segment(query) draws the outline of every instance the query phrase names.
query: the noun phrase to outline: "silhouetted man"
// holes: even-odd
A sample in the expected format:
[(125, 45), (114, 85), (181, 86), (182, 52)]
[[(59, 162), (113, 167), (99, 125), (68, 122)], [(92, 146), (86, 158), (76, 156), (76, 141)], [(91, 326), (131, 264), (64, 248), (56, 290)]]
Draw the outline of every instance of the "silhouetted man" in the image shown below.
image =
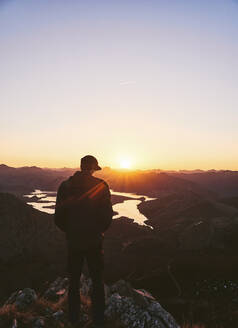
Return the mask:
[(93, 285), (92, 300), (92, 305), (93, 321), (96, 327), (103, 327), (104, 321), (105, 299), (104, 291), (103, 274), (104, 261), (103, 256), (103, 241), (104, 233), (111, 224), (113, 214), (110, 191), (107, 183), (103, 180), (92, 176), (95, 170), (101, 170), (95, 157), (88, 155), (81, 159), (81, 171), (76, 171), (73, 176), (61, 183), (57, 193), (56, 206), (54, 219), (57, 226), (64, 232), (66, 236), (68, 256), (67, 260), (69, 279), (68, 304), (68, 313), (70, 322), (74, 324), (79, 321), (80, 301), (79, 287), (80, 277), (84, 260), (86, 259)]

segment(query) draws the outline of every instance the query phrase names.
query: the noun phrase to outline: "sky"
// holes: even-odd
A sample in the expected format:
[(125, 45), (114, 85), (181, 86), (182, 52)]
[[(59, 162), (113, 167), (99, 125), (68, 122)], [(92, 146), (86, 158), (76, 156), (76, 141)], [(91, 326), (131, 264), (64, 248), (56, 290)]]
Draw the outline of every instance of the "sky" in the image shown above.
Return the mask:
[(131, 164), (131, 168), (142, 169), (158, 168), (163, 169), (238, 169), (238, 38), (238, 0), (122, 0), (118, 1), (108, 0), (40, 0), (0, 0), (0, 162), (12, 166), (77, 167), (82, 156), (89, 154), (96, 156), (101, 166), (119, 167), (123, 161)]

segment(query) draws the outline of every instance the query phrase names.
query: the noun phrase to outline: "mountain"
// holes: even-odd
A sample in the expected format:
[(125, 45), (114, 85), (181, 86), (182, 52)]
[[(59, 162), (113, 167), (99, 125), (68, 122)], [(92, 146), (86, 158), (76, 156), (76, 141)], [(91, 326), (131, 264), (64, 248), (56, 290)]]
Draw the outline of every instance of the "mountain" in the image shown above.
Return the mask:
[(23, 167), (17, 168), (11, 167), (1, 164), (0, 167), (0, 192), (9, 192), (19, 196), (21, 196), (26, 193), (29, 193), (35, 189), (50, 190), (56, 190), (58, 186), (63, 179), (69, 175), (69, 171), (61, 171), (48, 169), (44, 169), (33, 166), (34, 167)]
[[(159, 226), (154, 229), (138, 225), (128, 218), (115, 219), (105, 235), (104, 247), (105, 255), (105, 283), (110, 284), (122, 279), (128, 281), (137, 289), (146, 289), (159, 298), (161, 304), (180, 320), (189, 315), (188, 308), (201, 319), (201, 304), (212, 296), (214, 283), (219, 292), (215, 296), (219, 306), (231, 305), (231, 299), (235, 298), (234, 293), (238, 292), (238, 288), (234, 289), (236, 277), (238, 273), (237, 245), (238, 222), (236, 212), (230, 212), (230, 206), (220, 207), (214, 202), (200, 208), (201, 197), (197, 195), (178, 194), (161, 197), (161, 203), (157, 200), (151, 201), (152, 214), (148, 213), (148, 217), (157, 212), (156, 217), (162, 211), (166, 224)], [(64, 235), (53, 223), (53, 216), (38, 211), (27, 205), (15, 196), (7, 193), (0, 193), (0, 238), (1, 242), (0, 255), (0, 302), (16, 289), (28, 287), (42, 290), (45, 283), (57, 276), (66, 276), (66, 247)], [(212, 310), (208, 305), (205, 315)], [(146, 206), (151, 202), (141, 202)], [(221, 315), (217, 308), (216, 315)], [(198, 209), (202, 211), (196, 216)], [(83, 271), (87, 273), (86, 266)], [(222, 286), (220, 281), (225, 281)]]
[(141, 213), (145, 215), (148, 219), (148, 223), (154, 227), (159, 229), (160, 231), (176, 225), (177, 224), (185, 223), (189, 224), (195, 221), (199, 221), (203, 219), (207, 220), (219, 217), (231, 217), (238, 216), (238, 211), (237, 207), (233, 205), (232, 201), (227, 199), (222, 200), (210, 198), (208, 198), (202, 194), (189, 191), (185, 191), (183, 192), (175, 192), (168, 195), (162, 196), (157, 199), (141, 203), (137, 206)]
[(24, 282), (35, 285), (40, 281), (64, 268), (65, 249), (63, 235), (53, 223), (53, 216), (38, 211), (26, 204), (15, 196), (7, 193), (0, 193), (0, 269), (0, 273), (1, 297), (14, 287), (18, 287)]
[[(96, 172), (96, 176), (100, 177), (106, 180), (114, 191), (141, 193), (145, 194), (149, 196), (155, 197), (169, 193), (190, 190), (201, 194), (205, 194), (209, 197), (229, 197), (238, 196), (238, 171), (217, 171), (213, 170), (205, 171), (200, 170), (188, 171), (185, 170), (176, 172), (174, 171), (163, 172), (160, 170), (138, 170), (134, 171), (122, 170), (115, 170), (105, 167), (100, 171)], [(56, 190), (62, 181), (74, 173), (76, 169), (67, 168), (59, 169), (55, 169), (39, 168), (34, 166), (30, 167), (24, 167), (16, 168), (1, 164), (0, 167), (0, 191), (13, 193), (20, 196), (24, 193), (29, 193), (35, 189), (50, 190)]]
[(102, 171), (97, 173), (97, 176), (101, 177), (106, 180), (114, 191), (127, 192), (133, 193), (142, 194), (152, 197), (159, 197), (162, 195), (167, 195), (171, 193), (188, 191), (192, 192), (196, 192), (203, 195), (206, 195), (206, 197), (215, 197), (215, 192), (210, 192), (196, 183), (187, 180), (179, 177), (175, 177), (166, 173), (146, 171), (125, 171), (107, 170), (106, 172)]
[[(214, 197), (215, 192), (210, 192), (200, 186), (199, 184), (192, 182), (180, 177), (175, 177), (165, 173), (150, 171), (127, 171), (113, 170), (109, 168), (105, 168), (101, 171), (95, 173), (95, 176), (105, 179), (114, 191), (129, 192), (140, 194), (144, 194), (153, 197), (158, 197), (159, 195), (166, 194), (177, 191), (178, 192), (188, 190), (195, 191), (199, 193), (205, 194), (209, 197)], [(72, 169), (44, 169), (36, 167), (29, 167), (13, 168), (2, 164), (0, 167), (0, 191), (13, 193), (20, 196), (25, 193), (29, 193), (35, 189), (48, 190), (55, 191), (63, 180), (67, 178), (76, 171)]]
[(221, 197), (227, 197), (238, 196), (238, 171), (233, 171), (225, 170), (219, 171), (212, 170), (198, 173), (191, 172), (183, 173), (178, 172), (170, 174), (171, 176), (184, 179), (198, 184), (202, 187), (215, 192)]

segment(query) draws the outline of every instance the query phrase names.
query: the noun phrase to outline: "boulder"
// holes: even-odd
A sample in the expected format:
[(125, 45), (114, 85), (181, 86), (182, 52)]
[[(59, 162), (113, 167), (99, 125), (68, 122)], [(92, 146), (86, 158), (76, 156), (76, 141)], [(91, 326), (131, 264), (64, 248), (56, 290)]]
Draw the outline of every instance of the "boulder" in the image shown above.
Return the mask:
[(178, 327), (178, 326), (175, 321), (171, 314), (166, 311), (157, 301), (151, 303), (147, 310), (150, 314), (150, 315), (158, 318), (164, 323), (165, 327), (173, 328), (174, 327)]
[(91, 278), (86, 278), (84, 274), (81, 274), (80, 281), (80, 294), (86, 296), (90, 296), (92, 291), (92, 282)]
[(36, 318), (33, 322), (32, 328), (44, 328), (45, 326), (45, 321), (43, 317), (38, 317), (40, 318)]
[(26, 288), (22, 290), (16, 291), (13, 293), (11, 295), (4, 304), (4, 306), (10, 304), (15, 304), (18, 310), (24, 310), (36, 301), (37, 297), (36, 293), (33, 289), (29, 288)]
[(155, 299), (150, 293), (143, 289), (133, 289), (133, 297), (136, 303), (142, 306), (146, 306), (150, 304), (150, 301), (155, 301)]
[(107, 305), (105, 312), (105, 316), (110, 320), (115, 320), (120, 323), (126, 327), (140, 328), (144, 328), (148, 327), (153, 328), (179, 328), (179, 327), (173, 318), (168, 312), (163, 309), (159, 303), (153, 301), (147, 308), (138, 305), (132, 297), (121, 296), (117, 293), (113, 293), (108, 300)]
[(132, 297), (134, 300), (136, 304), (143, 306), (148, 306), (150, 301), (154, 301), (155, 299), (150, 293), (142, 289), (135, 289), (131, 287), (130, 283), (123, 280), (120, 280), (115, 283), (109, 288), (111, 294), (116, 293), (117, 293), (121, 296), (125, 296)]
[(60, 321), (63, 320), (64, 316), (64, 314), (63, 310), (58, 310), (58, 311), (53, 313), (52, 316), (56, 321)]
[(61, 296), (65, 295), (68, 285), (68, 278), (64, 278), (58, 277), (54, 282), (50, 284), (49, 288), (47, 289), (43, 295), (43, 297), (49, 300), (53, 301), (57, 301)]
[(132, 288), (129, 282), (123, 281), (125, 280), (120, 279), (110, 287), (111, 294), (112, 293), (117, 293), (122, 296), (132, 296), (133, 292), (132, 293)]
[(30, 306), (31, 305), (36, 301), (37, 297), (36, 292), (32, 289), (30, 288), (26, 288), (21, 291), (20, 290), (16, 298), (15, 303), (16, 305), (19, 310), (23, 310)]
[[(134, 289), (130, 284), (130, 283), (123, 280), (120, 280), (110, 286), (104, 285), (106, 297), (106, 303), (105, 316), (112, 322), (117, 322), (126, 328), (179, 328), (173, 317), (160, 305), (150, 293), (143, 289)], [(16, 304), (19, 311), (30, 310), (30, 305), (34, 303), (37, 298), (37, 296), (34, 290), (29, 288), (14, 292), (4, 304)], [(37, 316), (31, 319), (31, 328), (45, 328), (48, 319), (54, 319), (55, 324), (60, 326), (66, 323), (66, 317), (64, 311), (60, 309), (58, 311), (54, 312), (52, 308), (46, 307), (44, 317), (41, 313)], [(68, 279), (59, 277), (49, 285), (50, 286), (43, 295), (49, 298), (55, 298), (59, 295), (62, 288), (67, 289), (68, 287)], [(92, 287), (92, 283), (91, 279), (81, 275), (80, 293), (87, 297), (91, 295)], [(89, 315), (85, 311), (82, 305), (80, 324), (84, 324), (90, 321)], [(15, 319), (11, 328), (17, 328), (18, 323)]]
[(108, 298), (106, 304), (106, 309), (105, 314), (108, 319), (112, 320), (116, 320), (127, 327), (143, 328), (147, 327), (154, 328), (177, 328), (178, 326), (172, 316), (166, 311), (162, 307), (155, 299), (150, 293), (143, 289), (135, 289), (131, 287), (130, 283), (123, 280), (119, 280), (110, 287), (108, 287), (111, 295)]
[(9, 304), (13, 304), (14, 303), (19, 292), (20, 291), (16, 291), (12, 293), (9, 298), (5, 301), (4, 306)]

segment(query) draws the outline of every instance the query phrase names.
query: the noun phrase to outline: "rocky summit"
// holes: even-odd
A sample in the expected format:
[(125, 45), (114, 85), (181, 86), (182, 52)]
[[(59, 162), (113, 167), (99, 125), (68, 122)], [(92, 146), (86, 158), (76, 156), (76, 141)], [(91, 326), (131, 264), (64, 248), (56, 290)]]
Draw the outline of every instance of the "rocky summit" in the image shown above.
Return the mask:
[[(57, 277), (42, 293), (38, 293), (34, 290), (30, 288), (26, 288), (16, 291), (8, 298), (0, 309), (0, 327), (11, 328), (21, 328), (66, 327), (71, 327), (67, 318), (67, 308), (68, 278)], [(166, 311), (154, 297), (148, 291), (141, 289), (134, 289), (127, 281), (120, 280), (111, 285), (105, 285), (106, 305), (105, 315), (106, 317), (106, 327), (137, 328), (179, 328), (179, 327), (172, 315)], [(92, 290), (92, 282), (90, 278), (86, 278), (82, 273), (80, 287), (80, 291), (82, 302), (80, 312), (81, 314), (79, 327), (90, 327), (91, 319), (91, 308), (90, 297)]]

